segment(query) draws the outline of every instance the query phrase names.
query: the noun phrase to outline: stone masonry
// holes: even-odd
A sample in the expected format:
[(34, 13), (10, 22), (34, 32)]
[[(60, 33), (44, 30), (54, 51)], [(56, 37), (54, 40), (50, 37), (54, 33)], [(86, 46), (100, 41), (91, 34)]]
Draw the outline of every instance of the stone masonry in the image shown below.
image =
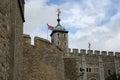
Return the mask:
[[(70, 48), (69, 51), (69, 55), (65, 56), (64, 57), (65, 74), (65, 76), (66, 80), (105, 80), (105, 78), (110, 76), (110, 75), (115, 73), (116, 74), (120, 74), (120, 52), (116, 52), (114, 53), (110, 51), (106, 52), (107, 51), (101, 51), (101, 52), (97, 50), (93, 52), (93, 50), (89, 50), (87, 51), (83, 49), (80, 50), (80, 53), (78, 49), (73, 49), (72, 52)], [(86, 71), (84, 71), (84, 75), (82, 76), (80, 76), (81, 73), (80, 68), (82, 68)], [(73, 76), (73, 74), (69, 74), (72, 73), (72, 72), (74, 71), (74, 75), (75, 75), (77, 76), (74, 76), (74, 79), (71, 77), (68, 76)], [(75, 60), (71, 62), (70, 60), (71, 60), (73, 59)], [(68, 59), (69, 61), (69, 62), (65, 60)], [(74, 70), (74, 69), (76, 69), (76, 71)], [(74, 68), (73, 70), (73, 66)], [(70, 65), (67, 65), (68, 64)], [(69, 67), (70, 66), (72, 67)]]
[(58, 23), (54, 30), (52, 31), (51, 36), (51, 42), (45, 39), (39, 37), (35, 37), (34, 40), (34, 45), (31, 45), (31, 40), (30, 36), (25, 34), (23, 36), (23, 30), (24, 14), (24, 0), (0, 0), (0, 80), (105, 80), (105, 79), (113, 74), (120, 74), (120, 52), (103, 51), (95, 50), (96, 51), (91, 50), (87, 50), (81, 49), (82, 50), (74, 49), (68, 49), (68, 32), (60, 23), (60, 17), (59, 19), (60, 14), (58, 12), (58, 20), (57, 18)]
[(64, 66), (63, 57), (62, 53), (63, 54), (59, 48), (54, 45), (53, 45), (47, 40), (37, 37), (35, 37), (35, 39), (34, 44), (36, 45), (31, 45), (31, 41), (29, 35), (24, 35), (24, 47), (23, 62), (24, 66), (22, 67), (24, 67), (23, 74), (23, 80), (64, 80)]
[(25, 3), (23, 3), (19, 0), (0, 0), (0, 80), (22, 80), (22, 66), (21, 68), (22, 64), (22, 56), (23, 46), (22, 42), (23, 36), (22, 37), (23, 33), (23, 24), (24, 20), (23, 7), (24, 9), (23, 4)]

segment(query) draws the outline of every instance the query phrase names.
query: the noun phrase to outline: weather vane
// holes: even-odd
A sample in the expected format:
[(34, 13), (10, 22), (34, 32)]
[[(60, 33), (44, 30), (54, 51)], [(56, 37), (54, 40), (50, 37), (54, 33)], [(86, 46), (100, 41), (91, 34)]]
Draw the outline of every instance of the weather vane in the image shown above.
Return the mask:
[(57, 20), (59, 25), (60, 23), (60, 18), (59, 17), (61, 13), (60, 9), (58, 7), (57, 11), (58, 15), (57, 13), (58, 19)]
[(59, 8), (57, 10), (58, 14), (56, 15), (60, 16), (61, 12)]
[(88, 42), (88, 47), (90, 51), (91, 45), (91, 44), (92, 43)]

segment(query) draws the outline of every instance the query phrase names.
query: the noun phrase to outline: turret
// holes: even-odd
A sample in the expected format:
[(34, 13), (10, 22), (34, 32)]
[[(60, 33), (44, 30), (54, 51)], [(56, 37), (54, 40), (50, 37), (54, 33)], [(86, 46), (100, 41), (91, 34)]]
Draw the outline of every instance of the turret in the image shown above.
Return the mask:
[(58, 15), (57, 23), (58, 21), (57, 25), (52, 32), (50, 36), (51, 36), (51, 40), (52, 44), (56, 45), (57, 46), (63, 50), (63, 51), (67, 52), (68, 48), (68, 32), (60, 23), (60, 17), (59, 19), (60, 14), (60, 10), (58, 8), (58, 13), (57, 17)]

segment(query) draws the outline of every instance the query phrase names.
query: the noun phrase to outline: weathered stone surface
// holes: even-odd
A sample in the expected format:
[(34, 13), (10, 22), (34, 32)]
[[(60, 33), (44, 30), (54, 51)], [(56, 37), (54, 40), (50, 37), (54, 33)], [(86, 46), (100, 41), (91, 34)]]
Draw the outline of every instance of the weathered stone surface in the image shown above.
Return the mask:
[[(113, 52), (101, 51), (101, 52), (97, 50), (96, 51), (90, 50), (86, 50), (82, 49), (80, 53), (79, 51), (81, 50), (75, 49), (71, 50), (67, 50), (68, 48), (68, 35), (60, 32), (59, 36), (58, 37), (58, 33), (53, 36), (54, 39), (57, 39), (52, 41), (56, 43), (53, 45), (47, 40), (42, 38), (36, 37), (35, 38), (35, 45), (31, 45), (31, 40), (29, 35), (23, 35), (24, 9), (24, 0), (0, 0), (0, 80), (94, 80), (103, 80), (107, 77), (114, 73), (119, 73), (120, 75), (120, 53), (116, 51), (115, 57)], [(81, 76), (80, 68), (84, 68), (84, 74)], [(58, 46), (54, 46), (57, 44), (58, 44)]]
[[(99, 50), (99, 52), (100, 54), (98, 55), (97, 56), (95, 51), (95, 55), (92, 50), (91, 53), (86, 53), (86, 52), (82, 50), (81, 54), (80, 52), (79, 54), (79, 50), (76, 49), (76, 52), (75, 49), (72, 50), (69, 51), (69, 55), (67, 56), (65, 56), (64, 63), (65, 71), (64, 69), (65, 73), (65, 80), (76, 80), (74, 79), (79, 80), (93, 80), (91, 79), (100, 80), (106, 80), (104, 79), (112, 74), (117, 73), (119, 73), (120, 75), (120, 57), (118, 54), (117, 56), (113, 55), (113, 53), (112, 51), (110, 55), (110, 51), (108, 55), (107, 52), (108, 51), (102, 51), (101, 54)], [(81, 74), (80, 69), (81, 68), (85, 69), (84, 70), (84, 75), (76, 78), (77, 77), (73, 75), (77, 75)], [(69, 62), (72, 60), (75, 59), (74, 64)], [(71, 75), (72, 72), (73, 72), (75, 73)]]
[[(9, 35), (8, 26), (8, 22), (7, 24), (8, 20), (7, 21), (8, 17), (7, 15), (8, 13), (4, 12), (8, 10), (5, 8), (6, 2), (7, 1), (3, 1), (3, 3), (0, 3), (0, 80), (7, 80), (9, 75), (9, 71), (8, 73), (9, 67), (9, 61), (8, 61), (10, 57), (8, 56), (10, 55), (9, 52), (9, 36), (8, 33)], [(5, 7), (2, 7), (3, 6)]]
[(20, 0), (0, 0), (0, 80), (22, 80), (21, 75), (22, 75), (21, 71), (22, 67), (21, 68), (22, 62), (21, 63), (22, 59), (22, 50), (23, 48), (22, 43), (23, 25), (23, 20), (21, 15), (24, 15), (20, 13), (22, 12), (21, 11), (20, 8), (24, 6), (22, 5), (21, 7), (19, 3)]
[(68, 80), (66, 79), (71, 80), (77, 80), (77, 78), (81, 77), (78, 75), (77, 66), (76, 59), (74, 58), (64, 58), (64, 67), (65, 71), (64, 69), (65, 75), (65, 80)]
[(28, 43), (30, 39), (25, 36), (24, 39), (24, 61), (23, 59), (24, 68), (23, 73), (24, 71), (23, 76), (23, 80), (31, 80), (29, 79), (34, 80), (64, 80), (64, 69), (63, 58), (63, 54), (57, 47), (53, 45), (48, 41), (44, 39), (37, 37), (35, 39), (35, 46), (33, 46)]

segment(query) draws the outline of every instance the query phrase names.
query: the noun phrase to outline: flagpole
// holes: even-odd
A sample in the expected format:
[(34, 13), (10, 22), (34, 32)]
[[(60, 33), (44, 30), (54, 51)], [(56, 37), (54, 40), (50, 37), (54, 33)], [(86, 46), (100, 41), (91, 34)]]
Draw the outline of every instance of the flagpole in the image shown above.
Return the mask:
[(48, 39), (48, 26), (47, 28), (47, 41)]
[(49, 38), (48, 35), (48, 29), (53, 31), (54, 29), (54, 27), (50, 25), (47, 24), (47, 40)]

